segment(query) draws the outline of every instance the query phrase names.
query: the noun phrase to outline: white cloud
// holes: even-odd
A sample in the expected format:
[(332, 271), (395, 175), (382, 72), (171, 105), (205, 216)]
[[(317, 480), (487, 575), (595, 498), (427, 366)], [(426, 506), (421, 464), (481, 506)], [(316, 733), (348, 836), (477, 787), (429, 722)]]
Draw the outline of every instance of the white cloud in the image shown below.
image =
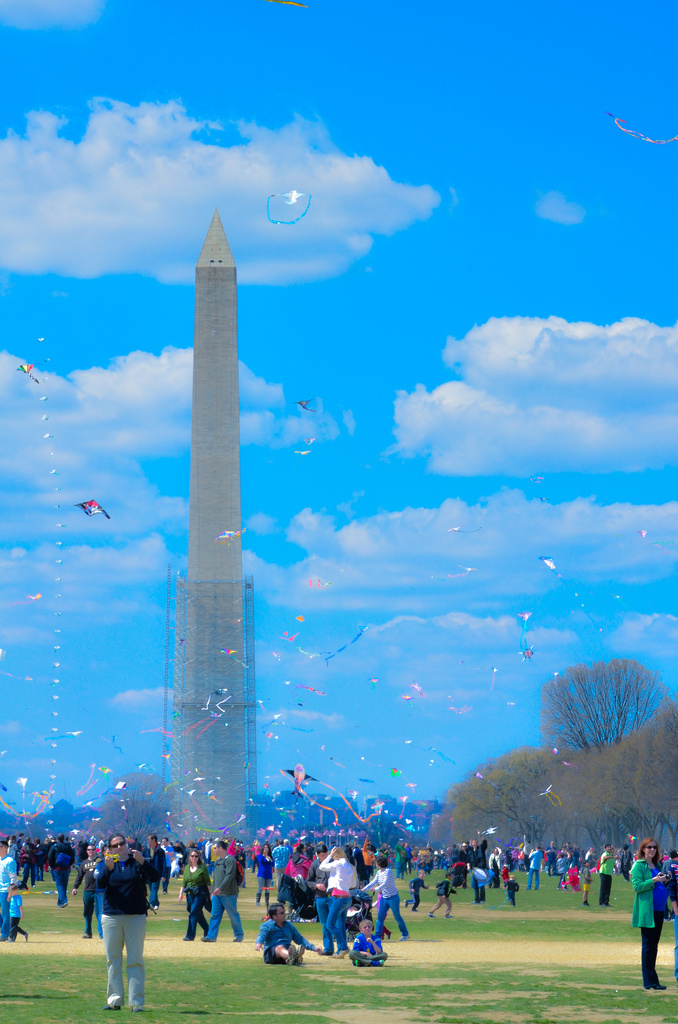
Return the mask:
[(398, 392), (395, 407), (395, 451), (404, 456), (428, 455), (430, 469), (437, 473), (466, 476), (484, 474), (528, 476), (537, 471), (629, 472), (675, 464), (678, 459), (678, 326), (665, 328), (631, 317), (607, 326), (570, 322), (557, 318), (495, 318), (470, 330), (463, 340), (448, 339), (443, 358), (458, 377), (430, 391), (418, 384), (413, 393)]
[[(585, 580), (588, 585), (605, 585), (601, 617), (620, 614), (625, 607), (614, 596), (629, 587), (668, 579), (674, 572), (678, 554), (678, 502), (661, 505), (598, 504), (590, 497), (551, 506), (516, 490), (504, 490), (473, 506), (456, 499), (446, 499), (439, 508), (407, 508), (394, 512), (381, 512), (338, 526), (331, 516), (305, 508), (288, 524), (287, 539), (307, 552), (304, 558), (289, 567), (271, 565), (247, 551), (247, 571), (255, 574), (258, 590), (271, 603), (293, 608), (307, 607), (310, 593), (319, 610), (354, 610), (364, 618), (379, 612), (431, 615), (454, 607), (474, 614), (492, 609), (518, 614), (522, 601), (539, 599), (566, 586), (540, 562), (540, 556), (552, 557), (565, 580)], [(320, 578), (330, 586), (308, 590), (311, 578)], [(469, 532), (449, 532), (460, 526)], [(638, 531), (648, 531), (644, 540)]]
[(163, 687), (149, 689), (132, 689), (120, 692), (108, 700), (110, 706), (122, 709), (136, 709), (157, 707), (162, 703), (164, 691)]
[(580, 204), (567, 200), (563, 194), (557, 191), (550, 191), (540, 197), (535, 206), (536, 215), (541, 218), (565, 225), (580, 224), (585, 217), (586, 211)]
[(353, 413), (351, 409), (343, 411), (342, 418), (345, 426), (350, 436), (354, 435), (356, 427), (356, 421)]
[[(243, 282), (277, 284), (336, 276), (371, 249), (373, 234), (389, 235), (429, 216), (440, 200), (433, 188), (396, 183), (370, 157), (344, 154), (333, 145), (323, 125), (299, 119), (277, 130), (239, 123), (239, 140), (228, 145), (220, 127), (190, 117), (179, 103), (143, 103), (136, 107), (110, 100), (95, 99), (84, 136), (74, 143), (60, 135), (66, 121), (49, 112), (30, 112), (25, 137), (10, 132), (0, 142), (0, 200), (6, 213), (0, 224), (0, 267), (22, 273), (52, 272), (73, 277), (93, 277), (110, 273), (142, 273), (166, 282), (189, 282), (214, 208), (218, 206)], [(313, 195), (308, 216), (292, 227), (272, 225), (266, 215), (266, 197), (293, 188)]]
[(269, 535), (278, 532), (277, 520), (264, 512), (256, 512), (251, 515), (247, 521), (246, 526), (248, 531), (261, 535)]
[(59, 27), (68, 28), (81, 28), (93, 23), (98, 19), (104, 8), (106, 0), (0, 0), (0, 24), (21, 29), (39, 29)]

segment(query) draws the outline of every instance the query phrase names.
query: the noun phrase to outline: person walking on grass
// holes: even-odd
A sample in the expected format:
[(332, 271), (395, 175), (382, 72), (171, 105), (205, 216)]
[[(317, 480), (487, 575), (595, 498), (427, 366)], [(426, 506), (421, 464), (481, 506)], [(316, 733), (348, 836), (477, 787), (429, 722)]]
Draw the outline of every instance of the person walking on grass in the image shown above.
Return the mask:
[(368, 885), (364, 886), (365, 892), (375, 888), (381, 895), (378, 912), (377, 925), (375, 934), (377, 939), (382, 940), (384, 921), (390, 908), (401, 932), (401, 937), (399, 941), (405, 941), (409, 939), (409, 932), (400, 911), (400, 898), (392, 871), (388, 866), (388, 860), (386, 856), (380, 855), (377, 859), (377, 873), (375, 877)]
[(95, 909), (98, 922), (100, 915), (100, 906), (96, 906), (96, 900), (95, 896), (96, 884), (94, 872), (100, 860), (96, 846), (92, 843), (86, 847), (86, 859), (81, 862), (71, 895), (76, 896), (79, 887), (84, 881), (83, 896), (83, 916), (85, 920), (85, 930), (82, 938), (92, 939), (92, 920)]
[[(641, 841), (631, 872), (631, 880), (635, 894), (632, 918), (632, 927), (641, 927), (641, 963), (644, 989), (666, 990), (666, 985), (660, 985), (656, 970), (656, 962), (658, 946), (661, 935), (668, 895), (666, 883), (670, 881), (670, 875), (662, 873), (659, 869), (660, 860), (657, 840), (648, 838)], [(674, 911), (678, 911), (678, 903), (672, 900)]]
[(215, 844), (217, 859), (214, 870), (214, 887), (212, 891), (212, 905), (211, 918), (207, 935), (202, 937), (201, 942), (216, 942), (224, 910), (228, 914), (234, 935), (233, 942), (243, 942), (244, 934), (240, 917), (237, 908), (239, 871), (236, 859), (227, 852), (228, 848), (224, 839), (218, 839)]
[(107, 1003), (103, 1010), (120, 1010), (124, 1003), (124, 990), (122, 966), (123, 947), (126, 949), (129, 1004), (133, 1013), (143, 1011), (145, 998), (145, 970), (143, 956), (147, 909), (146, 884), (159, 880), (158, 871), (136, 850), (131, 852), (124, 837), (115, 833), (110, 838), (106, 857), (95, 867), (94, 876), (103, 892), (103, 907), (102, 924), (108, 972)]
[(436, 887), (436, 891), (438, 898), (436, 903), (428, 914), (428, 917), (434, 918), (436, 910), (444, 905), (446, 908), (445, 918), (451, 918), (451, 902), (449, 898), (449, 894), (456, 894), (456, 890), (452, 886), (451, 879), (452, 873), (451, 869), (446, 872), (446, 877)]
[(599, 895), (599, 906), (610, 907), (609, 903), (611, 890), (612, 876), (614, 871), (616, 856), (612, 844), (606, 842), (604, 851), (601, 855), (599, 865), (600, 886)]
[(211, 906), (209, 886), (211, 880), (207, 869), (197, 849), (190, 849), (188, 853), (188, 863), (184, 871), (179, 897), (180, 902), (186, 896), (187, 909), (189, 917), (186, 935), (183, 941), (194, 941), (198, 924), (202, 928), (204, 936), (208, 935), (209, 926), (204, 914), (204, 910), (207, 905)]
[(16, 860), (8, 855), (8, 840), (0, 837), (0, 909), (2, 920), (0, 935), (0, 942), (8, 941), (10, 930), (10, 922), (9, 887), (18, 883)]
[(23, 917), (22, 902), (22, 897), (19, 888), (17, 884), (11, 884), (8, 890), (10, 917), (10, 930), (8, 938), (8, 942), (15, 942), (17, 934), (18, 933), (24, 936), (26, 943), (30, 934), (19, 926)]
[[(166, 858), (165, 851), (158, 843), (157, 834), (149, 834), (147, 841), (147, 848), (144, 852), (147, 859), (152, 865), (158, 873), (161, 880), (165, 870), (166, 864)], [(160, 880), (151, 884), (149, 896), (149, 904), (152, 909), (159, 910), (159, 901), (158, 897), (160, 884)]]
[(75, 854), (70, 845), (65, 842), (64, 834), (59, 834), (56, 841), (50, 848), (48, 858), (49, 866), (52, 872), (58, 895), (57, 906), (61, 908), (68, 906), (68, 883), (71, 868), (75, 860)]

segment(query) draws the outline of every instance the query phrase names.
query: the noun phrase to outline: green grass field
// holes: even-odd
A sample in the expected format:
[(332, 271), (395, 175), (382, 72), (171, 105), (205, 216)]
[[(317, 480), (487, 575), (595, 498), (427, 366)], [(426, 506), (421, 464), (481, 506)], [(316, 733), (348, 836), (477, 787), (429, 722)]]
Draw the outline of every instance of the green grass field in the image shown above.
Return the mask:
[[(426, 891), (419, 914), (405, 911), (412, 941), (398, 944), (398, 929), (385, 947), (391, 956), (384, 969), (356, 969), (348, 962), (310, 955), (304, 968), (265, 967), (252, 946), (262, 914), (254, 905), (253, 877), (248, 875), (248, 886), (238, 899), (246, 935), (243, 944), (234, 944), (226, 917), (218, 944), (182, 943), (186, 922), (185, 906), (177, 903), (178, 886), (173, 883), (157, 917), (150, 916), (146, 944), (146, 1009), (153, 1018), (186, 1022), (228, 1018), (248, 1024), (271, 1016), (279, 1024), (316, 1024), (364, 1022), (438, 1022), (442, 1024), (550, 1024), (617, 1024), (678, 1022), (678, 990), (673, 974), (673, 924), (665, 924), (658, 969), (667, 992), (644, 992), (640, 979), (640, 935), (630, 928), (631, 888), (621, 878), (613, 880), (613, 910), (598, 909), (596, 881), (590, 910), (581, 907), (581, 894), (557, 893), (554, 880), (543, 878), (539, 892), (526, 892), (523, 874), (516, 908), (495, 909), (503, 899), (502, 890), (488, 890), (487, 908), (472, 907), (470, 889), (452, 897), (454, 918), (431, 920), (425, 916), (436, 895)], [(68, 909), (56, 909), (56, 897), (35, 892), (24, 896), (25, 925), (31, 939), (0, 945), (0, 999), (14, 1024), (69, 1024), (98, 1018), (105, 1002), (106, 975), (102, 941), (82, 939), (81, 898), (71, 897)], [(300, 928), (310, 940), (320, 941), (320, 926), (311, 924)], [(442, 873), (431, 875), (433, 886)]]

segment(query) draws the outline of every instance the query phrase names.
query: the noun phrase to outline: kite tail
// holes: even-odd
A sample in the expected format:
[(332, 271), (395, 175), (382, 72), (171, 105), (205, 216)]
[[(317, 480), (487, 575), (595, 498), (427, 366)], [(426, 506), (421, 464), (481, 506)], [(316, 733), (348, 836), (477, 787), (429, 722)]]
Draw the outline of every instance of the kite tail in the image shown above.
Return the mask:
[(334, 824), (339, 826), (339, 820), (335, 810), (330, 807), (323, 805), (310, 796), (303, 788), (301, 791), (306, 798), (314, 805), (322, 808), (327, 810), (334, 815)]

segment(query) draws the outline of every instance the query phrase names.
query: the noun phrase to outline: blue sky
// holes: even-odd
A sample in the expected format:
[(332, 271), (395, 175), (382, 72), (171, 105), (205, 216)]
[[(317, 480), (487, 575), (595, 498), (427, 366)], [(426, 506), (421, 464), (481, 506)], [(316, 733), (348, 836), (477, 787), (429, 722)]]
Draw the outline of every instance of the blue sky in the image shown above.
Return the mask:
[[(655, 139), (676, 135), (674, 77), (660, 50), (678, 20), (669, 5), (606, 4), (411, 6), (310, 3), (308, 10), (255, 0), (204, 7), (105, 0), (0, 0), (0, 253), (1, 587), (5, 696), (0, 779), (18, 800), (17, 776), (72, 800), (94, 764), (123, 773), (139, 762), (159, 766), (161, 717), (165, 566), (185, 567), (193, 300), (192, 271), (214, 208), (218, 206), (238, 265), (246, 569), (256, 577), (257, 679), (264, 729), (275, 713), (285, 722), (259, 752), (260, 780), (277, 789), (280, 769), (302, 760), (308, 772), (339, 788), (399, 792), (434, 797), (482, 758), (538, 739), (539, 686), (572, 662), (634, 655), (674, 685), (676, 501), (675, 169), (678, 145), (653, 146), (619, 132), (606, 109)], [(293, 188), (314, 195), (307, 218), (291, 228), (268, 224), (265, 196)], [(330, 662), (307, 658), (281, 637), (300, 628), (300, 646), (312, 652), (334, 650), (369, 625), (360, 640)], [(112, 515), (85, 519), (72, 504), (95, 497)], [(15, 370), (19, 362), (35, 362), (48, 379), (40, 388)], [(527, 611), (532, 661), (521, 660), (519, 613)], [(319, 412), (301, 415), (295, 401), (312, 396)], [(80, 732), (51, 748), (46, 737)], [(562, 580), (538, 560), (551, 555)], [(315, 436), (309, 457), (293, 454)]]

